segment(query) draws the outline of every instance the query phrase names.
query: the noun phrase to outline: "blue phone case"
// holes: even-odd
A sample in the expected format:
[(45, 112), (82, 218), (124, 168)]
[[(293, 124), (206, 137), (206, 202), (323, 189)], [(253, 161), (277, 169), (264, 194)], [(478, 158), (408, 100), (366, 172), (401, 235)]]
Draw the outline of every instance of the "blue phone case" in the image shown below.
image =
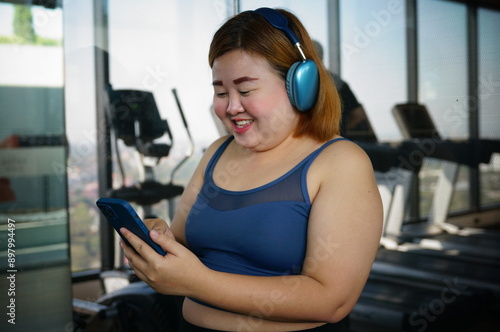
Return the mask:
[(123, 237), (119, 230), (122, 226), (132, 232), (153, 248), (157, 252), (163, 256), (167, 254), (159, 245), (152, 241), (149, 235), (149, 230), (130, 204), (126, 200), (111, 198), (100, 198), (96, 203), (97, 206), (103, 214), (127, 245), (131, 246), (129, 242)]

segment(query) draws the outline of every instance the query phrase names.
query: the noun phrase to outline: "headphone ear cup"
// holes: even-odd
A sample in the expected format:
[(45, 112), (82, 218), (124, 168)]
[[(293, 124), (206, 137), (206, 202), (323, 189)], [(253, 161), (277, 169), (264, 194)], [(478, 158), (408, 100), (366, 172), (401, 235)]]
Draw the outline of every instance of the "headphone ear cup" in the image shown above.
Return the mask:
[(286, 78), (286, 88), (291, 104), (299, 110), (304, 112), (310, 110), (316, 102), (319, 88), (319, 76), (318, 69), (314, 61), (310, 60), (303, 61), (294, 63), (288, 70)]
[(300, 62), (295, 62), (289, 69), (286, 76), (286, 83), (285, 81), (287, 93), (292, 106), (297, 107), (296, 102), (295, 95), (296, 97), (294, 82), (295, 71), (298, 65), (300, 65)]

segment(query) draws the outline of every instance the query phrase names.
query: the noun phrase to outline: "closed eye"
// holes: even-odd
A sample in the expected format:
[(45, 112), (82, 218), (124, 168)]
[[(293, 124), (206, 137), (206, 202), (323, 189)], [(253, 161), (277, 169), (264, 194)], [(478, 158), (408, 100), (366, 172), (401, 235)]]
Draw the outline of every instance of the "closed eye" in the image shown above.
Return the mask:
[(214, 94), (218, 97), (225, 97), (227, 94), (227, 92), (218, 92), (220, 93), (216, 93)]

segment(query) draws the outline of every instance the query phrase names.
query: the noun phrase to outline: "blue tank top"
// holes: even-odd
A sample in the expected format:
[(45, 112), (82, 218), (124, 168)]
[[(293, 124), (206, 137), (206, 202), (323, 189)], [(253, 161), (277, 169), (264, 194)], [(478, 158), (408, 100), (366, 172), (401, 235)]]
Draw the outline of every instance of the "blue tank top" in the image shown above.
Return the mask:
[(292, 169), (274, 181), (254, 189), (243, 191), (231, 191), (220, 188), (214, 182), (212, 176), (215, 165), (228, 145), (232, 140), (232, 136), (220, 146), (207, 165), (204, 177), (204, 183), (187, 217), (185, 229), (186, 240), (190, 248), (208, 268), (222, 272), (256, 276), (277, 276), (295, 274), (300, 274), (306, 252), (308, 221), (311, 205), (306, 182), (307, 171), (314, 160), (325, 147), (341, 138), (329, 141), (308, 156)]

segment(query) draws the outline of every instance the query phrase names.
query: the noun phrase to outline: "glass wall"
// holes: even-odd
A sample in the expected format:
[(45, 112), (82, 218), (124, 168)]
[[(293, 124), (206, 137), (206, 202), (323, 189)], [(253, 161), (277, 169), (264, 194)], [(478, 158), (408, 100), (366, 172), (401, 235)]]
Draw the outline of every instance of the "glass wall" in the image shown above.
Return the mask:
[(8, 310), (0, 322), (0, 330), (45, 331), (63, 330), (72, 323), (71, 310), (71, 285), (67, 205), (66, 163), (67, 153), (64, 119), (64, 96), (62, 30), (62, 10), (25, 5), (14, 5), (0, 2), (0, 202), (0, 273), (1, 307)]
[[(479, 9), (477, 21), (478, 23), (478, 56), (479, 60), (478, 79), (478, 98), (470, 101), (478, 104), (480, 108), (479, 119), (479, 132), (480, 138), (500, 140), (500, 114), (499, 110), (500, 100), (500, 36), (498, 33), (500, 16), (500, 12), (491, 10)], [(480, 165), (480, 199), (481, 205), (485, 207), (500, 204), (500, 153), (496, 153), (492, 157), (490, 164), (486, 164)]]
[[(469, 139), (470, 113), (477, 107), (480, 139), (498, 140), (500, 133), (500, 120), (498, 116), (498, 106), (500, 99), (497, 84), (500, 78), (500, 43), (497, 31), (500, 12), (483, 9), (477, 10), (477, 37), (472, 32), (468, 38), (467, 25), (467, 5), (444, 1), (418, 0), (419, 69), (420, 99), (428, 108), (442, 138), (463, 141)], [(482, 206), (499, 205), (499, 154), (493, 154), (489, 164), (479, 164), (479, 201)], [(450, 211), (454, 212), (465, 211), (471, 208), (471, 201), (475, 200), (471, 187), (475, 174), (469, 167), (460, 166), (457, 171)], [(426, 178), (427, 186), (421, 185), (422, 199), (422, 214), (428, 214), (427, 206), (439, 174), (436, 170), (444, 166), (442, 162), (429, 160), (425, 163), (429, 174)], [(478, 78), (467, 76), (469, 66), (474, 66), (474, 62), (468, 56), (467, 38), (477, 39)], [(477, 84), (477, 91), (472, 91), (469, 95), (469, 85)]]
[[(500, 65), (498, 34), (498, 11), (478, 9), (478, 87), (477, 96), (469, 96), (469, 77), (468, 14), (466, 4), (450, 1), (416, 0), (416, 13), (406, 7), (406, 2), (385, 0), (375, 1), (345, 1), (339, 1), (341, 75), (349, 84), (364, 108), (380, 141), (400, 142), (403, 138), (390, 111), (395, 104), (416, 101), (425, 106), (437, 130), (436, 139), (464, 142), (469, 139), (469, 114), (471, 107), (478, 105), (480, 139), (498, 139), (500, 125), (498, 115), (499, 94), (497, 85)], [(426, 219), (431, 214), (433, 205), (449, 204), (451, 213), (471, 211), (471, 198), (474, 193), (474, 173), (469, 166), (457, 166), (455, 170), (450, 163), (437, 159), (425, 158), (414, 185), (418, 186), (416, 215)], [(482, 206), (499, 205), (498, 196), (498, 154), (494, 154), (490, 163), (479, 165), (480, 175), (480, 199)], [(405, 34), (412, 29), (406, 17), (407, 12), (417, 17), (416, 46), (418, 93), (414, 101), (408, 94), (408, 71), (407, 57), (412, 40)], [(450, 202), (441, 201), (435, 194), (440, 181), (452, 181), (453, 191)], [(390, 188), (404, 177), (405, 172), (401, 170), (377, 175), (380, 184), (387, 184)]]
[[(466, 6), (462, 4), (446, 1), (420, 0), (417, 4), (419, 96), (419, 102), (425, 105), (437, 129), (436, 138), (446, 139), (465, 140), (469, 138), (468, 72), (467, 41)], [(420, 212), (422, 216), (428, 216), (431, 212), (432, 205), (447, 204), (447, 201), (439, 201), (434, 195), (438, 181), (443, 175), (442, 169), (449, 163), (436, 159), (426, 159), (422, 170), (419, 175), (420, 179)], [(453, 174), (455, 185), (450, 211), (464, 211), (470, 207), (469, 187), (470, 181), (468, 167), (459, 166)]]
[(421, 0), (417, 2), (418, 32), (418, 41), (419, 99), (421, 103), (425, 104), (437, 128), (439, 135), (443, 138), (467, 139), (469, 126), (468, 117), (467, 89), (468, 85), (467, 68), (468, 61), (467, 54), (467, 43), (466, 6), (448, 1)]
[(404, 2), (382, 0), (370, 1), (356, 0), (340, 1), (341, 76), (350, 86), (359, 101), (363, 106), (379, 140), (384, 141), (399, 140), (401, 136), (390, 110), (397, 104), (407, 101), (405, 21), (405, 7)]
[[(402, 137), (391, 111), (395, 105), (405, 103), (408, 99), (407, 92), (406, 39), (405, 2), (380, 0), (372, 1), (354, 0), (341, 0), (339, 8), (340, 32), (340, 74), (343, 80), (348, 83), (357, 99), (364, 109), (379, 142), (400, 141)], [(411, 172), (401, 169), (392, 169), (388, 172), (376, 172), (377, 181), (382, 193), (385, 214), (388, 218), (389, 208), (392, 204), (392, 195), (396, 185), (403, 183), (412, 176)]]
[[(96, 117), (96, 76), (104, 74), (95, 70), (95, 50), (104, 50), (109, 58), (109, 82), (113, 90), (133, 90), (146, 93), (152, 93), (161, 118), (167, 120), (173, 139), (169, 139), (167, 134), (155, 140), (155, 143), (172, 145), (169, 155), (161, 158), (145, 158), (138, 153), (135, 147), (124, 144), (123, 140), (118, 140), (117, 145), (124, 173), (122, 177), (115, 148), (113, 143), (113, 189), (117, 189), (124, 185), (128, 187), (134, 186), (146, 179), (145, 166), (153, 169), (154, 180), (164, 184), (172, 181), (181, 186), (187, 183), (203, 151), (218, 135), (211, 111), (212, 92), (211, 73), (208, 63), (208, 47), (213, 34), (226, 17), (233, 13), (232, 1), (218, 1), (200, 2), (173, 0), (149, 0), (140, 2), (128, 0), (108, 0), (107, 45), (96, 42), (94, 34), (103, 31), (103, 26), (94, 26), (94, 9), (91, 2), (72, 1), (67, 3), (66, 10), (65, 30), (67, 38), (65, 43), (67, 130), (71, 149), (68, 164), (70, 214), (72, 237), (72, 271), (78, 271), (100, 268), (99, 214), (94, 203), (99, 197)], [(152, 214), (169, 220), (169, 204), (164, 200), (152, 206)], [(173, 93), (175, 88), (194, 143), (194, 152)], [(186, 156), (190, 156), (173, 175), (172, 172)], [(134, 204), (141, 216), (145, 215), (140, 206)]]
[(65, 7), (64, 23), (65, 41), (64, 47), (65, 59), (65, 94), (67, 135), (69, 146), (68, 167), (67, 165), (70, 227), (71, 237), (71, 255), (72, 271), (78, 271), (100, 268), (99, 218), (95, 207), (95, 202), (98, 198), (97, 162), (96, 147), (96, 112), (95, 89), (94, 44), (93, 8), (90, 2), (74, 1), (68, 1)]

